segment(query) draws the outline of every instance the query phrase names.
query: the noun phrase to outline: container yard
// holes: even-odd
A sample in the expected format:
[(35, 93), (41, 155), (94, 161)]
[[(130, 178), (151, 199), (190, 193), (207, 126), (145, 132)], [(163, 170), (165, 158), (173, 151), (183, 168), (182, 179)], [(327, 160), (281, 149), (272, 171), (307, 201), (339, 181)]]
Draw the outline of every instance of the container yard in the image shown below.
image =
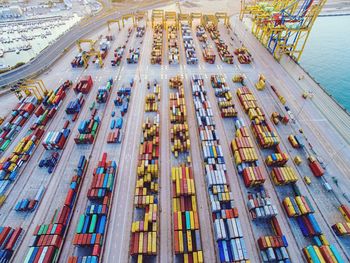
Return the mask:
[(20, 84), (14, 93), (18, 100), (0, 126), (0, 262), (117, 262), (199, 262), (316, 262), (343, 263), (350, 261), (350, 205), (347, 190), (350, 186), (349, 175), (349, 145), (310, 97), (304, 98), (298, 81), (293, 79), (239, 20), (222, 12), (213, 13), (206, 9), (204, 14), (179, 2), (182, 12), (175, 7), (123, 14), (77, 42), (48, 71)]

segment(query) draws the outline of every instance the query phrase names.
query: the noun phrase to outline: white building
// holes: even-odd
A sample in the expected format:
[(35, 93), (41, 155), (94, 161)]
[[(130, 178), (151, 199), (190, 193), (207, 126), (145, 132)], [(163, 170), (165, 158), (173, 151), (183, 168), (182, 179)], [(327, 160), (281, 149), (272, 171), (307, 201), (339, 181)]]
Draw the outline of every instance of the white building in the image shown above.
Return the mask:
[(4, 19), (11, 18), (18, 18), (22, 16), (23, 14), (23, 12), (20, 6), (14, 5), (15, 6), (1, 7), (0, 8), (0, 18)]

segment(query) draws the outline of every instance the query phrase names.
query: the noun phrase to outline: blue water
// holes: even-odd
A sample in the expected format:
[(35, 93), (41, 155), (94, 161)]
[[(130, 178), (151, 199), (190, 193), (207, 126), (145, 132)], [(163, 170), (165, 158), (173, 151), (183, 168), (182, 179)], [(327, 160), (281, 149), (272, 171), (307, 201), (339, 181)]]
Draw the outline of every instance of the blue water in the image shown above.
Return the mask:
[(319, 17), (316, 21), (311, 32), (303, 54), (300, 63), (304, 69), (320, 83), (337, 101), (349, 111), (350, 111), (350, 16), (336, 16), (332, 17)]

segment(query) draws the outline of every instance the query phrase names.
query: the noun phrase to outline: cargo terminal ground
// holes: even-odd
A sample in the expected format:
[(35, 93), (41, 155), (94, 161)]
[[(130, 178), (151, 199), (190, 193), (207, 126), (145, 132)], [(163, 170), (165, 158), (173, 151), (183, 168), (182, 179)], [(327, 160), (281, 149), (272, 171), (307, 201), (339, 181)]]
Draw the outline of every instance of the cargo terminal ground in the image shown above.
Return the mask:
[[(220, 21), (217, 26), (208, 18), (203, 28), (199, 27), (201, 19), (194, 19), (192, 26), (182, 20), (177, 28), (171, 17), (163, 25), (160, 18), (151, 23), (151, 9), (147, 20), (143, 17), (135, 28), (130, 17), (120, 31), (116, 24), (107, 25), (85, 39), (97, 41), (94, 47), (100, 54), (91, 52), (89, 40), (80, 42), (84, 55), (75, 47), (70, 50), (46, 72), (39, 76), (46, 88), (56, 90), (39, 105), (33, 93), (24, 103), (20, 121), (7, 116), (1, 127), (10, 122), (18, 127), (2, 152), (1, 170), (2, 204), (0, 210), (1, 242), (7, 242), (3, 256), (17, 262), (79, 262), (83, 260), (107, 262), (270, 262), (296, 262), (322, 259), (326, 262), (349, 262), (350, 256), (349, 227), (349, 202), (346, 195), (349, 184), (349, 144), (340, 126), (333, 125), (319, 105), (319, 93), (315, 90), (303, 99), (305, 80), (295, 80), (261, 45), (238, 20), (232, 17), (230, 29)], [(20, 147), (23, 138), (35, 142)], [(101, 45), (106, 36), (109, 44)]]

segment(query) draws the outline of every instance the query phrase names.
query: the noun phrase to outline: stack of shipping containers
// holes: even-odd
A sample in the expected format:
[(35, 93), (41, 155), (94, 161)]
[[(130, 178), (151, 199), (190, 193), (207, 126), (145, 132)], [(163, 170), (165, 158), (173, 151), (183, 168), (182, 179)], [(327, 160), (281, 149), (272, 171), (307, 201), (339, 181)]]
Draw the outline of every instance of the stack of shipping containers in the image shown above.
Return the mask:
[(190, 141), (187, 118), (187, 112), (185, 103), (183, 81), (179, 76), (169, 79), (169, 87), (176, 92), (171, 92), (169, 97), (170, 101), (171, 142), (172, 160), (171, 178), (172, 184), (172, 189), (173, 231), (173, 245), (176, 262), (203, 262), (203, 256), (200, 231), (200, 226), (197, 203), (195, 182), (192, 168), (191, 159)]
[(217, 244), (219, 262), (245, 261), (249, 261), (248, 254), (243, 236), (242, 227), (238, 215), (238, 211), (234, 203), (233, 196), (228, 183), (227, 172), (225, 162), (217, 132), (213, 116), (213, 111), (210, 103), (207, 97), (203, 78), (199, 75), (194, 75), (191, 80), (192, 91), (198, 129), (201, 141), (205, 170), (205, 174), (208, 192), (209, 200), (211, 207), (215, 239)]
[[(157, 238), (158, 240), (159, 216), (158, 195), (159, 187), (158, 183), (159, 177), (159, 160), (160, 138), (159, 133), (160, 127), (159, 114), (154, 112), (146, 112), (145, 108), (145, 119), (142, 125), (142, 133), (139, 151), (139, 155), (137, 169), (137, 177), (135, 189), (134, 202), (133, 218), (131, 230), (130, 249), (130, 256), (139, 262), (143, 262), (148, 259), (152, 259), (158, 252)], [(158, 105), (158, 101), (153, 102)]]

